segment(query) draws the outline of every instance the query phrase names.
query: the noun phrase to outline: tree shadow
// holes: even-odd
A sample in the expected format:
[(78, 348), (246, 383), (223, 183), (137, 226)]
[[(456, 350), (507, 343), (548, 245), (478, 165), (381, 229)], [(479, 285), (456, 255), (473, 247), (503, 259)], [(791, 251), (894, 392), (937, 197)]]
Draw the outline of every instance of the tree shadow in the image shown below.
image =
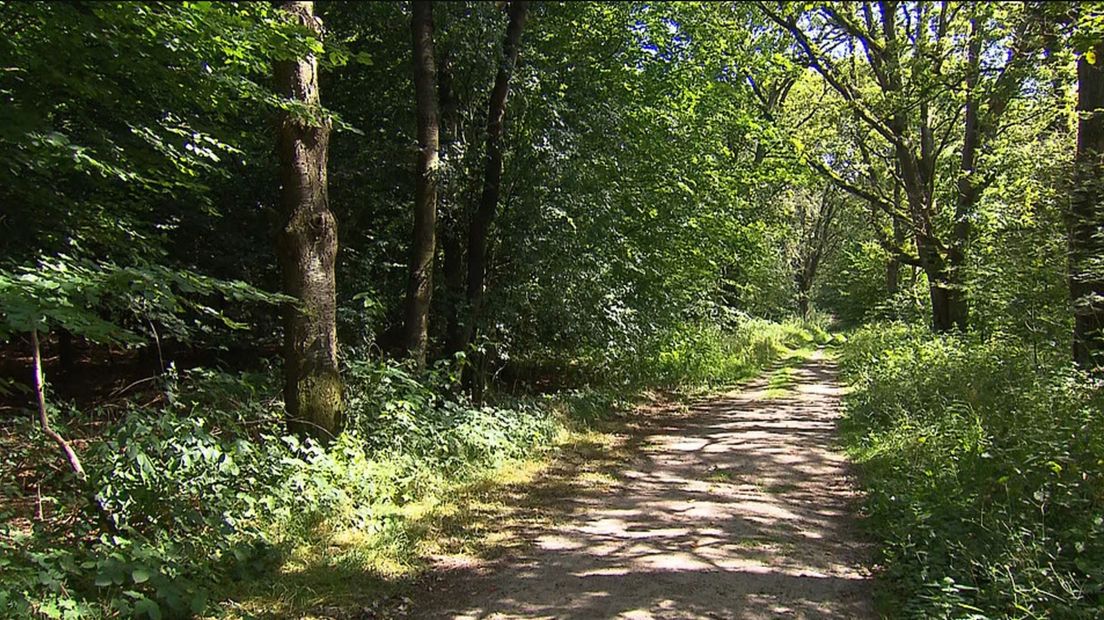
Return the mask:
[(442, 563), (442, 570), (422, 582), (412, 618), (548, 617), (555, 618), (639, 617), (648, 618), (873, 617), (866, 566), (869, 549), (856, 531), (854, 498), (846, 460), (835, 451), (839, 393), (833, 363), (819, 358), (793, 370), (794, 386), (783, 398), (761, 400), (769, 378), (751, 383), (741, 391), (691, 404), (688, 408), (667, 408), (643, 419), (622, 445), (623, 460), (606, 459), (582, 468), (608, 476), (606, 484), (591, 484), (570, 463), (546, 474), (528, 491), (519, 490), (512, 517), (489, 524), (513, 542), (501, 556), (488, 562)]

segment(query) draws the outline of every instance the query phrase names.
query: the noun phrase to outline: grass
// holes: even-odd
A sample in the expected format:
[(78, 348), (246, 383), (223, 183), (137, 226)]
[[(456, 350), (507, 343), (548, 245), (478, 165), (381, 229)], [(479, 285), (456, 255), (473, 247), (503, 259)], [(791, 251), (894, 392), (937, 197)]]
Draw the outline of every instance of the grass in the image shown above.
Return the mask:
[(515, 535), (541, 511), (526, 510), (573, 487), (593, 488), (596, 484), (609, 485), (616, 481), (608, 473), (629, 454), (623, 448), (622, 422), (611, 421), (588, 428), (564, 428), (556, 438), (554, 450), (541, 457), (509, 460), (472, 481), (442, 487), (437, 492), (403, 506), (385, 531), (367, 532), (357, 528), (324, 531), (296, 546), (272, 578), (244, 583), (224, 598), (219, 617), (230, 619), (299, 617), (309, 618), (339, 610), (379, 610), (403, 604), (403, 597), (437, 560), (454, 565), (496, 558), (520, 542)]

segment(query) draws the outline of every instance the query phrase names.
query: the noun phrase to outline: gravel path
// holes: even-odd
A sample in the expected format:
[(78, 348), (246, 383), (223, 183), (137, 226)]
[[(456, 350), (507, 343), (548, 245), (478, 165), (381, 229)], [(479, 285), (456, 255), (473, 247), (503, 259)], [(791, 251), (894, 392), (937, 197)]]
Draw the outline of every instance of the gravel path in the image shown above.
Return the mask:
[(520, 532), (522, 543), (491, 563), (441, 567), (444, 577), (416, 598), (410, 618), (666, 618), (873, 618), (869, 574), (864, 565), (870, 550), (856, 531), (855, 498), (844, 457), (836, 451), (835, 434), (840, 392), (834, 364), (819, 353), (791, 373), (794, 383), (779, 395), (762, 379), (737, 392), (718, 396), (686, 408), (655, 411), (635, 435), (635, 455), (613, 472), (610, 482), (573, 488), (571, 493), (546, 498), (530, 509), (545, 512)]

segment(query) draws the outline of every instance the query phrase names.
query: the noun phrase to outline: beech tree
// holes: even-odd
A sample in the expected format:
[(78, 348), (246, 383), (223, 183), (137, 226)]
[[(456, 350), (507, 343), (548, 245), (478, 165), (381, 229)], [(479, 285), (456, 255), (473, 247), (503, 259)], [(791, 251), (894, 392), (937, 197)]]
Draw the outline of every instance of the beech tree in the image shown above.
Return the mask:
[(465, 341), (470, 343), (480, 314), (484, 296), (487, 265), (488, 241), (500, 197), (503, 168), (503, 139), (507, 100), (511, 85), (511, 79), (518, 60), (522, 34), (527, 17), (528, 3), (524, 0), (511, 0), (508, 10), (509, 19), (500, 61), (488, 104), (486, 128), (486, 147), (482, 189), (478, 203), (469, 223), (468, 235), (466, 299), (469, 312)]
[[(338, 367), (334, 268), (338, 248), (336, 221), (328, 206), (327, 161), (331, 121), (322, 110), (319, 90), (317, 57), (312, 53), (298, 59), (277, 61), (275, 68), (275, 82), (278, 92), (289, 101), (287, 109), (281, 113), (277, 137), (280, 184), (280, 224), (277, 247), (284, 293), (295, 299), (295, 303), (286, 305), (284, 312), (284, 397), (289, 426), (293, 431), (326, 441), (337, 434), (342, 426), (342, 384)], [(288, 1), (279, 5), (288, 17), (321, 38), (322, 26), (311, 1)]]
[(406, 346), (419, 369), (425, 367), (429, 313), (433, 284), (433, 266), (436, 244), (437, 196), (436, 168), (438, 164), (439, 136), (436, 73), (433, 39), (433, 3), (427, 0), (420, 0), (413, 3), (411, 27), (413, 42), (414, 88), (417, 123), (418, 152), (414, 207), (414, 227), (412, 241), (405, 318), (405, 334)]

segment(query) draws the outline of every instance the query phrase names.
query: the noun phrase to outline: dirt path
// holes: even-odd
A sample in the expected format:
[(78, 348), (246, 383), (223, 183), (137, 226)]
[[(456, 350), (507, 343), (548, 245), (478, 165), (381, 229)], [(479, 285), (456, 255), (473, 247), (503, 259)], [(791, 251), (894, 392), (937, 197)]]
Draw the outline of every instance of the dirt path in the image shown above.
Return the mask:
[(422, 596), (410, 618), (874, 618), (869, 598), (869, 576), (863, 565), (868, 550), (855, 532), (854, 501), (843, 457), (835, 451), (834, 433), (840, 393), (833, 363), (818, 354), (791, 373), (793, 384), (781, 392), (764, 378), (737, 392), (709, 399), (686, 409), (661, 412), (639, 430), (635, 455), (613, 472), (612, 481), (571, 489), (571, 494), (541, 498), (542, 519), (530, 520), (519, 536), (523, 543), (490, 564), (454, 566)]

